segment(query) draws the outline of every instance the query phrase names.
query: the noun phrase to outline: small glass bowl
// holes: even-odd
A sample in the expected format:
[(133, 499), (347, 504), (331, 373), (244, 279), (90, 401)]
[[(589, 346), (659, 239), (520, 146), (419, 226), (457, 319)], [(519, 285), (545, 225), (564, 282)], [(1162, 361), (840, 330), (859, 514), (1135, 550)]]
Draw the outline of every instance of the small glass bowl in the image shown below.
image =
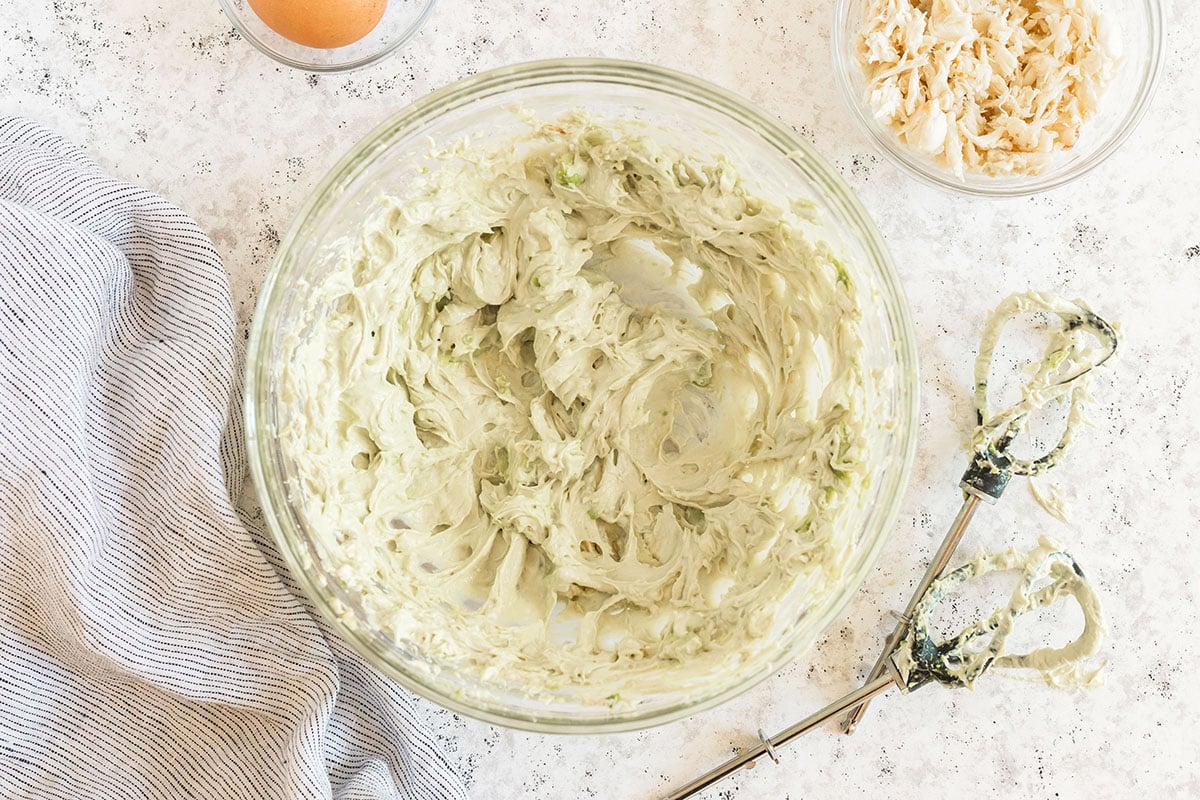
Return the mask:
[(864, 0), (836, 0), (832, 36), (834, 70), (840, 93), (859, 126), (890, 159), (917, 178), (930, 185), (970, 195), (998, 197), (1028, 195), (1059, 187), (1084, 175), (1114, 152), (1135, 128), (1149, 105), (1162, 63), (1162, 11), (1160, 0), (1098, 0), (1099, 8), (1119, 23), (1123, 54), (1116, 77), (1101, 98), (1099, 113), (1084, 123), (1076, 146), (1057, 154), (1048, 169), (1037, 175), (990, 176), (966, 172), (961, 178), (929, 157), (903, 144), (890, 127), (876, 119), (868, 103), (865, 76), (855, 56), (854, 39), (861, 27)]
[(268, 27), (256, 14), (247, 0), (219, 0), (222, 9), (243, 38), (264, 54), (290, 67), (315, 73), (348, 71), (370, 65), (384, 59), (415, 35), (430, 14), (436, 0), (388, 0), (384, 14), (376, 27), (363, 39), (343, 47), (326, 49), (309, 47), (289, 40)]
[[(351, 149), (315, 189), (285, 237), (261, 289), (248, 342), (244, 409), (251, 470), (267, 523), (293, 575), (343, 638), (377, 668), (417, 693), (455, 711), (498, 724), (543, 732), (589, 733), (636, 729), (680, 718), (729, 699), (768, 677), (814, 643), (855, 593), (876, 560), (897, 515), (915, 451), (919, 386), (914, 334), (906, 300), (885, 245), (860, 203), (833, 169), (787, 126), (735, 95), (687, 75), (647, 65), (605, 60), (563, 59), (502, 68), (462, 80), (406, 106)], [(819, 601), (792, 614), (779, 612), (781, 633), (755, 658), (703, 674), (698, 685), (675, 687), (613, 708), (588, 702), (591, 686), (569, 686), (553, 690), (510, 685), (504, 675), (479, 676), (430, 659), (417, 642), (393, 640), (336, 576), (336, 565), (308, 525), (309, 499), (285, 444), (292, 415), (304, 412), (282, 389), (282, 376), (300, 327), (325, 313), (318, 289), (383, 196), (401, 191), (427, 165), (430, 148), (481, 135), (500, 141), (528, 130), (526, 111), (546, 120), (577, 109), (599, 118), (636, 121), (669, 143), (692, 151), (725, 153), (749, 182), (768, 196), (811, 201), (817, 214), (810, 234), (828, 243), (849, 267), (860, 292), (866, 373), (871, 376), (869, 401), (878, 411), (871, 435), (870, 489), (839, 521), (851, 545), (842, 579)]]

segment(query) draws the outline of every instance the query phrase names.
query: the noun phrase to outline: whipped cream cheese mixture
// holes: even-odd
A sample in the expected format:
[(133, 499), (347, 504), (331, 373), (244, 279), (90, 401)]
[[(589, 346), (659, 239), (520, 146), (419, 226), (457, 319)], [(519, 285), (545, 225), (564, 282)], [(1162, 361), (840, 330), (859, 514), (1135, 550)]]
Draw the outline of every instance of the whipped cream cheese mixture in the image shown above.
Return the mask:
[(283, 435), (311, 529), (346, 588), (376, 624), (441, 664), (478, 677), (498, 676), (535, 694), (582, 685), (596, 703), (679, 689), (718, 670), (743, 671), (757, 666), (800, 613), (840, 584), (854, 542), (838, 516), (856, 505), (868, 482), (869, 415), (855, 283), (827, 246), (804, 233), (816, 212), (803, 202), (781, 207), (755, 195), (729, 161), (674, 150), (633, 124), (604, 124), (572, 114), (504, 144), (464, 143), (436, 155), (436, 167), (402, 196), (384, 199), (318, 291), (321, 309), (294, 338), (283, 381), (284, 399), (296, 408)]
[(1112, 20), (1100, 13), (1092, 0), (864, 0), (863, 21), (854, 49), (867, 81), (868, 102), (877, 119), (892, 128), (901, 141), (961, 177), (966, 172), (995, 176), (1040, 174), (1050, 165), (1055, 154), (1076, 145), (1082, 124), (1098, 112), (1101, 97), (1114, 77), (1121, 53), (1120, 35)]

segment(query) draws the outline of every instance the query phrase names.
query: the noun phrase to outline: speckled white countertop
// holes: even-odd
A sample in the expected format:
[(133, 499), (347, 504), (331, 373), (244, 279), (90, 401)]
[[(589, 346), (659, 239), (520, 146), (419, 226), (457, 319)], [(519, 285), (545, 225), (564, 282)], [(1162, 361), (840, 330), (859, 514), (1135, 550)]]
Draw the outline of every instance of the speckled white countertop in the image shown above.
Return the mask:
[(238, 39), (213, 0), (186, 3), (115, 0), (0, 1), (0, 113), (20, 113), (58, 128), (87, 147), (106, 170), (169, 196), (209, 231), (224, 258), (244, 324), (281, 234), (310, 188), (343, 151), (382, 119), (415, 98), (473, 72), (531, 59), (584, 54), (642, 60), (691, 72), (738, 92), (787, 121), (837, 166), (871, 212), (890, 246), (911, 302), (919, 343), (923, 387), (920, 451), (900, 518), (881, 561), (842, 617), (813, 651), (743, 697), (690, 719), (641, 733), (567, 738), (511, 732), (428, 707), (429, 719), (478, 800), (513, 798), (654, 798), (751, 742), (755, 729), (777, 730), (857, 685), (886, 632), (885, 610), (900, 607), (956, 509), (962, 433), (971, 425), (967, 387), (981, 319), (1001, 296), (1032, 287), (1086, 298), (1104, 315), (1124, 323), (1126, 355), (1105, 381), (1087, 440), (1056, 476), (1072, 486), (1073, 522), (1062, 525), (1038, 509), (1022, 486), (1011, 490), (999, 506), (983, 511), (963, 546), (1032, 544), (1042, 531), (1069, 542), (1102, 591), (1112, 637), (1107, 684), (1090, 694), (1063, 694), (1035, 684), (987, 680), (974, 692), (929, 689), (908, 697), (886, 696), (853, 738), (821, 730), (788, 747), (778, 768), (768, 761), (709, 792), (708, 798), (924, 797), (1047, 798), (1200, 797), (1200, 769), (1193, 732), (1200, 717), (1196, 631), (1200, 626), (1196, 574), (1200, 566), (1200, 333), (1200, 43), (1200, 5), (1179, 0), (1168, 11), (1165, 73), (1149, 115), (1124, 148), (1087, 178), (1040, 197), (1000, 202), (948, 196), (913, 182), (874, 153), (839, 102), (829, 73), (830, 0), (717, 0), (672, 4), (605, 0), (581, 4), (442, 0), (427, 28), (394, 59), (346, 76), (316, 77), (275, 65)]

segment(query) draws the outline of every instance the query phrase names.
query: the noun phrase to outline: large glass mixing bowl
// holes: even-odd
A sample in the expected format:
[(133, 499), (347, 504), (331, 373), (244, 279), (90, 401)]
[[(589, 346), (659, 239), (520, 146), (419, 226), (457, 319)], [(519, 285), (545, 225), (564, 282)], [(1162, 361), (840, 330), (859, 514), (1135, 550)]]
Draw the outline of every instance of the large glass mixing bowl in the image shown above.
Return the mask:
[[(594, 60), (560, 60), (507, 67), (461, 81), (405, 107), (357, 144), (324, 178), (300, 211), (263, 286), (250, 335), (245, 408), (252, 475), (261, 496), (266, 520), (295, 577), (343, 637), (377, 668), (419, 694), (456, 711), (499, 724), (539, 731), (590, 732), (635, 729), (679, 718), (729, 699), (769, 676), (815, 642), (861, 584), (878, 555), (897, 514), (915, 450), (918, 380), (913, 331), (906, 302), (882, 239), (863, 208), (834, 170), (787, 126), (733, 94), (683, 74), (641, 64)], [(383, 194), (400, 195), (432, 143), (447, 144), (470, 134), (502, 138), (528, 130), (523, 111), (547, 120), (580, 108), (601, 119), (636, 120), (689, 152), (724, 153), (763, 196), (812, 201), (819, 213), (808, 235), (828, 242), (852, 276), (860, 294), (868, 392), (878, 412), (871, 428), (870, 482), (864, 498), (840, 519), (851, 545), (843, 581), (815, 604), (786, 613), (770, 644), (750, 665), (705, 674), (686, 688), (630, 699), (615, 707), (587, 702), (569, 686), (531, 697), (527, 687), (507, 685), (503, 676), (481, 677), (430, 661), (413, 642), (392, 640), (341, 586), (306, 522), (306, 495), (281, 439), (294, 406), (280, 396), (281, 374), (300, 319), (320, 316), (313, 293)]]

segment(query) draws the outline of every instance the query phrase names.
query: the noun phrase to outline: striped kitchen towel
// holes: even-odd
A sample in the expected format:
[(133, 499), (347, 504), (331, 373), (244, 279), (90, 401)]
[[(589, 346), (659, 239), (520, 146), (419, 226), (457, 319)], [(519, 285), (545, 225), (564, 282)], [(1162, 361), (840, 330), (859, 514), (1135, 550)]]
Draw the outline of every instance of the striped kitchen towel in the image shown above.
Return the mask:
[(463, 798), (466, 793), (434, 742), (423, 702), (369, 668), (332, 633), (288, 577), (270, 541), (233, 511), (246, 468), (239, 404), (240, 362), (227, 280), (211, 242), (186, 215), (155, 194), (111, 178), (59, 136), (26, 120), (0, 117), (0, 798), (413, 798)]

